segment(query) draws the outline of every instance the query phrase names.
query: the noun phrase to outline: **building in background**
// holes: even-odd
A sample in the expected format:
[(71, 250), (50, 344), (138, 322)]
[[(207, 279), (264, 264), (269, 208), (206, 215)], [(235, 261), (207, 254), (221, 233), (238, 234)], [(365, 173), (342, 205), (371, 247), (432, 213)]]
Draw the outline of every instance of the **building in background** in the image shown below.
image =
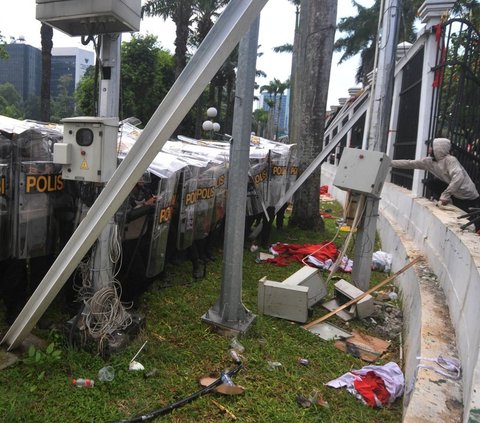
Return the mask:
[(275, 103), (273, 127), (273, 134), (275, 139), (279, 139), (288, 135), (289, 119), (290, 90), (288, 88), (282, 96), (278, 95), (275, 100), (273, 95), (266, 92), (259, 95), (259, 108), (267, 111), (271, 110), (269, 105), (271, 99)]
[[(24, 101), (30, 98), (40, 96), (42, 68), (42, 63), (41, 50), (26, 43), (23, 37), (18, 38), (5, 46), (8, 53), (8, 59), (0, 59), (0, 85), (8, 82), (13, 85)], [(59, 84), (62, 76), (66, 76), (70, 77), (68, 86), (67, 95), (73, 95), (76, 86), (89, 67), (95, 65), (94, 52), (75, 47), (61, 47), (52, 49), (51, 69), (51, 93), (52, 99), (58, 95), (59, 89)]]
[(41, 50), (27, 44), (22, 36), (19, 39), (5, 45), (8, 55), (8, 59), (0, 59), (0, 84), (11, 83), (25, 102), (30, 98), (40, 96), (42, 65)]
[(69, 80), (67, 94), (72, 96), (78, 83), (89, 67), (95, 65), (94, 52), (76, 47), (63, 47), (55, 48), (52, 49), (52, 58), (51, 65), (52, 69), (51, 78), (51, 95), (54, 99), (59, 93), (59, 88), (61, 85), (61, 78), (65, 76), (70, 76)]

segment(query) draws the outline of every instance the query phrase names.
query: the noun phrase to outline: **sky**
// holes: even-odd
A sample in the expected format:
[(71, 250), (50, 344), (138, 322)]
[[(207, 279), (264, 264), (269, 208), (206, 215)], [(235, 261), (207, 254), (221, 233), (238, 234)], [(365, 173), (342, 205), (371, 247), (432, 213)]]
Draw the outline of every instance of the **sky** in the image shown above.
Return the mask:
[[(287, 0), (269, 0), (261, 13), (259, 38), (260, 50), (263, 54), (257, 61), (257, 68), (265, 72), (268, 77), (256, 79), (259, 85), (266, 85), (275, 78), (283, 82), (289, 78), (291, 69), (291, 54), (273, 52), (273, 48), (288, 43), (293, 44), (293, 40), (295, 21), (295, 7)], [(27, 44), (40, 48), (40, 22), (35, 19), (36, 0), (16, 0), (7, 7), (3, 7), (0, 16), (0, 31), (8, 43), (12, 36), (16, 39), (23, 35)], [(348, 89), (357, 86), (354, 76), (359, 63), (359, 58), (355, 57), (338, 66), (341, 53), (334, 53), (327, 105), (327, 109), (337, 104), (339, 98), (348, 97)], [(160, 18), (147, 18), (140, 23), (140, 33), (149, 33), (157, 36), (162, 46), (168, 49), (173, 53), (174, 45), (175, 28), (172, 22), (165, 22)], [(79, 37), (71, 37), (54, 29), (53, 47), (71, 47), (90, 48), (82, 45)], [(337, 19), (356, 14), (356, 10), (352, 5), (351, 0), (338, 0)], [(373, 5), (373, 0), (360, 0), (359, 3), (365, 6)], [(128, 40), (130, 34), (122, 34), (122, 40)]]

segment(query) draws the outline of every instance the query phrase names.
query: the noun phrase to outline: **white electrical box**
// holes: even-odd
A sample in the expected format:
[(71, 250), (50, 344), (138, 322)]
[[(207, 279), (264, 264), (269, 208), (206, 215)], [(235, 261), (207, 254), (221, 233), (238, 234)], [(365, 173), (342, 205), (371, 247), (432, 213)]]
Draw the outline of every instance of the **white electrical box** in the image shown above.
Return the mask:
[(376, 151), (355, 149), (351, 148), (344, 148), (333, 183), (334, 186), (344, 190), (349, 190), (370, 196), (380, 198), (381, 191), (390, 167), (391, 160), (386, 154)]
[(71, 36), (85, 36), (109, 33), (134, 32), (139, 31), (141, 18), (141, 0), (36, 0), (36, 19), (49, 25)]
[(117, 143), (119, 123), (117, 118), (83, 117), (62, 119), (64, 126), (64, 136), (63, 143), (54, 143), (53, 162), (63, 165), (62, 175), (63, 179), (72, 180), (104, 183), (108, 181), (117, 167)]
[(293, 321), (304, 323), (308, 320), (308, 312), (310, 308), (327, 295), (327, 288), (317, 268), (313, 268), (308, 266), (304, 266), (282, 282), (270, 281), (265, 277), (259, 280), (258, 289), (258, 309), (260, 313)]

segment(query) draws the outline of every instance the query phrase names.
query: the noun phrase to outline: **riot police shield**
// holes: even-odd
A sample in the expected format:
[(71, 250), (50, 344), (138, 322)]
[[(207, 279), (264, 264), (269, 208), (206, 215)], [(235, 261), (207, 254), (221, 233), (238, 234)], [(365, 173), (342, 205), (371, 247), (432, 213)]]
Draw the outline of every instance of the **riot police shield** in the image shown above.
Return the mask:
[(289, 160), (289, 149), (276, 149), (270, 151), (269, 160), (269, 175), (268, 186), (267, 207), (274, 207), (282, 197), (286, 191), (288, 162)]
[(299, 160), (294, 149), (291, 149), (290, 154), (289, 162), (288, 163), (287, 178), (286, 191), (294, 184), (298, 176), (299, 168)]
[(250, 165), (248, 176), (246, 211), (246, 216), (253, 216), (261, 213), (266, 212), (265, 201), (265, 197), (268, 180), (268, 164), (265, 160), (260, 162)]
[(224, 219), (226, 212), (227, 187), (228, 169), (226, 163), (221, 165), (213, 167), (212, 170), (214, 172), (215, 186), (215, 198), (212, 219), (212, 229), (214, 228)]
[(194, 240), (200, 240), (205, 238), (209, 235), (212, 225), (215, 197), (215, 183), (216, 183), (214, 170), (211, 167), (204, 170), (200, 174), (198, 178), (196, 194), (195, 214), (194, 223)]
[(54, 252), (55, 224), (53, 210), (54, 200), (53, 196), (64, 189), (64, 183), (61, 176), (61, 165), (56, 165), (50, 162), (23, 161), (17, 165), (16, 191), (15, 200), (14, 226), (15, 236), (14, 257), (24, 259), (49, 255)]
[(17, 136), (14, 140), (15, 181), (14, 230), (14, 243), (13, 254), (15, 258), (24, 259), (50, 255), (54, 252), (55, 242), (55, 224), (53, 210), (54, 196), (64, 189), (64, 183), (61, 176), (61, 165), (55, 165), (52, 161), (51, 147), (49, 138), (36, 129), (28, 129)]
[(197, 199), (197, 188), (198, 176), (200, 168), (192, 165), (190, 165), (182, 171), (179, 186), (180, 190), (179, 197), (180, 201), (179, 210), (179, 215), (177, 233), (177, 249), (184, 250), (192, 245), (194, 238), (194, 229), (195, 207)]
[(172, 220), (179, 177), (179, 173), (175, 172), (170, 177), (160, 179), (158, 186), (157, 198), (149, 250), (146, 272), (146, 277), (153, 277), (159, 274), (164, 269), (167, 244), (170, 226)]
[(0, 236), (2, 240), (0, 244), (0, 261), (10, 257), (12, 253), (12, 247), (11, 242), (12, 238), (11, 229), (11, 221), (13, 212), (12, 189), (13, 185), (12, 180), (12, 163), (13, 159), (12, 148), (12, 144), (11, 140), (1, 135), (0, 136)]

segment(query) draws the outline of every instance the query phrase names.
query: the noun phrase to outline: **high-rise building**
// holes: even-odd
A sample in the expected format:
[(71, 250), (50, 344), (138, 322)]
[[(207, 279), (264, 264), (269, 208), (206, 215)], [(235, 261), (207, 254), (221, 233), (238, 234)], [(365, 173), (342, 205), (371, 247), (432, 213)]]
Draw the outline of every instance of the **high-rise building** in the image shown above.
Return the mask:
[(69, 76), (67, 93), (72, 96), (75, 89), (82, 76), (90, 66), (94, 66), (94, 52), (75, 47), (63, 47), (55, 48), (55, 46), (52, 50), (51, 69), (51, 94), (53, 99), (58, 95), (62, 77)]
[(11, 83), (25, 102), (28, 98), (40, 96), (41, 72), (41, 50), (27, 44), (21, 39), (19, 40), (6, 45), (6, 49), (8, 53), (8, 59), (0, 59), (0, 84)]
[[(21, 39), (6, 45), (6, 49), (8, 53), (8, 59), (0, 59), (0, 84), (9, 82), (13, 84), (24, 101), (31, 97), (39, 97), (41, 88), (42, 64), (41, 50), (27, 44)], [(76, 86), (89, 67), (94, 65), (94, 52), (75, 47), (69, 48), (60, 47), (52, 49), (51, 68), (51, 95), (53, 99), (58, 95), (59, 85), (62, 76), (69, 76), (67, 95), (73, 95)]]
[(277, 95), (275, 100), (273, 95), (268, 93), (261, 93), (259, 100), (260, 100), (259, 104), (260, 108), (269, 111), (271, 106), (269, 106), (270, 100), (274, 101), (275, 105), (274, 120), (274, 137), (278, 139), (279, 138), (288, 135), (289, 116), (290, 91), (288, 88), (282, 96)]

